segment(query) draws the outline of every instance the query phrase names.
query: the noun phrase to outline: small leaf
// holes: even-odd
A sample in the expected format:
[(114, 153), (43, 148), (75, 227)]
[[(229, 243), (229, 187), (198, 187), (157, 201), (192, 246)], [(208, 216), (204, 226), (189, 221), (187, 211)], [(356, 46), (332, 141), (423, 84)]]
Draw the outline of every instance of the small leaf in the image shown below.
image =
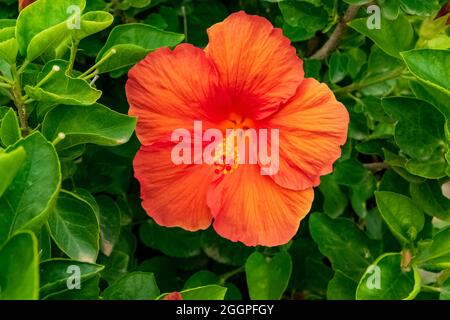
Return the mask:
[(40, 133), (36, 132), (19, 141), (15, 144), (6, 150), (7, 154), (20, 148), (25, 150), (26, 156), (24, 161), (13, 180), (0, 198), (0, 210), (2, 218), (0, 221), (0, 244), (17, 231), (27, 229), (37, 229), (44, 223), (50, 211), (53, 207), (60, 187), (61, 179), (60, 167), (57, 154), (52, 144), (48, 142)]
[(450, 72), (448, 66), (450, 63), (450, 52), (447, 50), (417, 49), (402, 53), (402, 56), (410, 71), (420, 80), (426, 84), (444, 93), (448, 96), (450, 96), (450, 85), (448, 81), (450, 77)]
[(373, 40), (382, 50), (394, 57), (401, 58), (399, 53), (413, 48), (414, 32), (412, 25), (404, 15), (399, 15), (398, 19), (392, 20), (385, 19), (382, 15), (381, 20), (381, 29), (369, 29), (367, 25), (367, 18), (355, 19), (348, 23), (349, 26)]
[(349, 220), (341, 218), (337, 219), (332, 219), (321, 213), (315, 213), (310, 216), (309, 224), (311, 235), (314, 240), (318, 245), (321, 253), (330, 259), (332, 265), (334, 270), (339, 270), (349, 277), (357, 281), (364, 271), (380, 252), (380, 245), (375, 241), (368, 238), (365, 233)]
[(39, 267), (40, 273), (40, 295), (41, 299), (45, 299), (45, 297), (53, 293), (67, 289), (67, 282), (73, 274), (71, 267), (76, 266), (80, 271), (80, 280), (81, 286), (84, 286), (84, 282), (98, 274), (103, 268), (101, 265), (91, 264), (79, 261), (66, 259), (50, 259), (42, 262)]
[(290, 256), (287, 252), (280, 252), (269, 258), (258, 252), (254, 252), (246, 261), (245, 268), (250, 298), (253, 300), (280, 300), (287, 287), (292, 269), (292, 262)]
[(160, 293), (158, 288), (154, 277), (152, 273), (137, 272), (133, 272), (123, 277), (116, 282), (105, 290), (102, 295), (105, 300), (152, 300), (158, 297)]
[(13, 144), (17, 142), (21, 137), (21, 132), (19, 122), (16, 114), (13, 109), (9, 109), (9, 110), (4, 116), (0, 124), (0, 140), (4, 146), (8, 146)]
[(450, 200), (443, 196), (442, 192), (441, 187), (437, 181), (428, 180), (424, 183), (420, 184), (410, 184), (410, 191), (413, 201), (426, 213), (439, 219), (444, 220), (450, 222)]
[(15, 150), (8, 153), (0, 153), (0, 198), (11, 183), (19, 170), (22, 164), (25, 159), (26, 154), (24, 149), (21, 147)]
[(119, 113), (99, 104), (88, 106), (69, 106), (61, 105), (56, 107), (48, 113), (44, 120), (42, 131), (45, 136), (50, 140), (54, 140), (61, 133), (65, 134), (65, 138), (56, 147), (61, 150), (70, 148), (77, 145), (91, 143), (106, 146), (115, 146), (126, 143), (130, 138), (134, 130), (136, 123), (136, 118), (130, 117)]
[[(181, 296), (182, 296), (183, 300), (224, 300), (225, 296), (227, 292), (227, 288), (216, 285), (210, 285), (194, 288), (188, 289), (180, 292)], [(160, 296), (158, 298), (159, 301), (169, 294), (164, 294)]]
[(110, 256), (113, 250), (116, 243), (119, 239), (120, 232), (121, 226), (121, 214), (120, 209), (117, 205), (114, 200), (106, 196), (100, 196), (96, 198), (96, 200), (99, 207), (100, 235), (100, 244), (102, 252), (107, 256)]
[(402, 261), (402, 255), (397, 253), (386, 253), (378, 258), (367, 270), (361, 279), (358, 286), (356, 296), (356, 300), (413, 300), (420, 291), (421, 287), (421, 282), (420, 275), (415, 265), (411, 265), (411, 270), (404, 270), (401, 265)]
[(96, 261), (99, 249), (99, 224), (96, 216), (90, 204), (75, 194), (63, 190), (58, 197), (56, 205), (48, 220), (48, 224), (51, 235), (58, 247), (72, 259), (80, 261), (93, 263)]
[(29, 97), (37, 101), (54, 104), (79, 105), (92, 105), (99, 99), (102, 92), (90, 86), (89, 83), (84, 80), (67, 76), (63, 70), (66, 70), (68, 62), (63, 60), (52, 60), (46, 64), (40, 73), (37, 79), (38, 83), (45, 78), (51, 73), (48, 79), (41, 85), (39, 87), (35, 86), (25, 85), (25, 91)]
[(5, 244), (0, 249), (0, 300), (34, 300), (38, 299), (39, 291), (39, 271), (38, 267), (39, 259), (37, 245), (37, 240), (33, 233), (19, 233), (14, 236)]
[(375, 192), (376, 200), (380, 213), (394, 235), (400, 240), (405, 243), (415, 239), (420, 231), (423, 229), (425, 220), (423, 212), (406, 196), (391, 192), (383, 191)]
[(412, 157), (424, 161), (430, 159), (435, 153), (442, 154), (441, 148), (445, 143), (445, 138), (443, 134), (443, 129), (445, 125), (445, 120), (442, 114), (432, 105), (426, 102), (416, 99), (399, 97), (397, 98), (390, 98), (382, 100), (382, 104), (386, 112), (398, 121), (395, 128), (395, 139), (400, 148), (406, 153)]
[(179, 228), (168, 228), (159, 226), (153, 220), (148, 220), (142, 224), (139, 231), (140, 237), (144, 244), (148, 247), (162, 251), (166, 255), (174, 257), (191, 257), (199, 255), (201, 251), (201, 234), (189, 232)]
[(220, 263), (227, 264), (235, 266), (239, 266), (243, 265), (246, 261), (249, 255), (253, 252), (253, 248), (248, 247), (238, 242), (234, 243), (228, 240), (217, 235), (211, 228), (202, 233), (201, 244), (204, 252), (211, 258), (216, 261)]
[(414, 261), (418, 265), (426, 267), (442, 269), (446, 269), (450, 268), (450, 228), (446, 228), (435, 235), (434, 236), (431, 242), (424, 244)]
[[(85, 8), (86, 0), (41, 0), (32, 4), (21, 11), (17, 20), (16, 33), (16, 37), (19, 45), (19, 49), (22, 56), (26, 56), (29, 61), (32, 61), (47, 51), (55, 48), (71, 36), (72, 29), (68, 28), (68, 24)], [(80, 10), (70, 11), (69, 8), (77, 8)]]
[(98, 73), (104, 73), (109, 72), (130, 66), (142, 59), (150, 52), (161, 47), (172, 47), (178, 44), (184, 39), (184, 35), (160, 30), (149, 25), (134, 23), (122, 25), (114, 27), (109, 36), (106, 43), (97, 56), (96, 62), (100, 61), (103, 57), (114, 49), (116, 53), (111, 56), (98, 67)]

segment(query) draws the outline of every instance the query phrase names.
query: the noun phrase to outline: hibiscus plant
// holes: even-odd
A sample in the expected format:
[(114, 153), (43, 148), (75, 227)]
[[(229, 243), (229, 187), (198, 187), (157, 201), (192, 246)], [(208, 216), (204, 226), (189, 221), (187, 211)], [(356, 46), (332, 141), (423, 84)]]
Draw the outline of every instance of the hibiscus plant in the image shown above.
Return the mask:
[(245, 1), (205, 0), (0, 0), (0, 299), (93, 300), (289, 299), (374, 300), (450, 299), (450, 26), (450, 3), (446, 0), (263, 0)]

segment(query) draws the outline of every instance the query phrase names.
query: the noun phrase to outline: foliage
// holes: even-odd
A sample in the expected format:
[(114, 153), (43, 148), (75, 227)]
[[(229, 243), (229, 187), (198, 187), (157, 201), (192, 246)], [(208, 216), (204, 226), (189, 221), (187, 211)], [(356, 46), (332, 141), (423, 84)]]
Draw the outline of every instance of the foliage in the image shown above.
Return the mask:
[[(450, 265), (450, 30), (446, 16), (435, 18), (446, 1), (379, 0), (374, 3), (381, 7), (381, 29), (368, 29), (367, 20), (372, 14), (365, 9), (374, 2), (367, 0), (254, 0), (250, 1), (188, 0), (38, 0), (18, 13), (17, 0), (1, 0), (0, 5), (0, 184), (0, 299), (163, 299), (171, 292), (178, 291), (186, 299), (449, 299)], [(173, 47), (184, 40), (202, 48), (207, 42), (206, 29), (238, 9), (264, 16), (283, 31), (304, 61), (306, 74), (328, 84), (350, 112), (349, 138), (332, 174), (322, 178), (311, 213), (303, 220), (298, 234), (287, 245), (273, 248), (251, 248), (220, 238), (212, 229), (193, 233), (179, 229), (161, 227), (147, 217), (140, 204), (139, 186), (133, 177), (132, 160), (140, 145), (133, 133), (137, 119), (128, 116), (124, 88), (127, 70), (150, 52), (162, 46)], [(340, 23), (346, 30), (322, 60), (309, 58), (333, 37)], [(71, 279), (66, 269), (74, 265), (80, 268), (81, 290), (69, 290), (65, 284)], [(341, 19), (350, 6), (361, 6), (346, 28)], [(381, 277), (380, 287), (372, 282), (377, 271)], [(71, 5), (77, 5), (81, 12), (68, 10)]]

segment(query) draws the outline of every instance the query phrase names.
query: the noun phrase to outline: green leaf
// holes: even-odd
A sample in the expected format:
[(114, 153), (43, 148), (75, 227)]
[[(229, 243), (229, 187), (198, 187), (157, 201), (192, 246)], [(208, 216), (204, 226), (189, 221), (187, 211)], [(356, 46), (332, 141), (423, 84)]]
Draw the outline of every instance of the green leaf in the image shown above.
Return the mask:
[(75, 194), (66, 191), (62, 191), (59, 196), (55, 207), (48, 220), (48, 224), (51, 236), (60, 249), (72, 259), (80, 261), (93, 263), (96, 261), (99, 249), (99, 223), (95, 214), (90, 204), (80, 197)]
[(410, 184), (410, 191), (413, 201), (426, 213), (439, 219), (444, 220), (450, 222), (450, 200), (443, 196), (440, 184), (436, 181), (429, 180), (421, 184)]
[(57, 154), (52, 144), (48, 142), (40, 133), (36, 132), (19, 141), (14, 145), (10, 147), (6, 150), (8, 154), (20, 148), (25, 150), (26, 156), (24, 161), (13, 180), (0, 199), (0, 210), (2, 217), (0, 220), (0, 243), (2, 243), (14, 233), (20, 230), (38, 228), (44, 224), (49, 212), (53, 208), (60, 185), (61, 179), (60, 167)]
[(378, 0), (378, 2), (381, 6), (381, 12), (387, 19), (392, 20), (397, 19), (397, 18), (400, 13), (400, 0)]
[(79, 261), (66, 259), (52, 259), (50, 260), (44, 261), (39, 265), (40, 275), (40, 295), (41, 299), (45, 299), (45, 297), (51, 294), (67, 289), (67, 285), (72, 275), (74, 275), (71, 268), (79, 268), (80, 274), (79, 272), (81, 286), (84, 286), (85, 281), (94, 277), (103, 269), (103, 266), (95, 264), (91, 264)]
[(168, 256), (184, 258), (185, 257), (191, 257), (199, 255), (201, 251), (201, 234), (186, 231), (180, 228), (168, 228), (159, 226), (152, 220), (148, 220), (142, 224), (139, 230), (140, 238), (145, 245), (151, 248), (159, 250)]
[(421, 287), (421, 282), (420, 275), (415, 265), (412, 265), (411, 270), (407, 270), (401, 266), (402, 262), (402, 255), (398, 253), (386, 253), (378, 258), (373, 264), (373, 266), (369, 267), (361, 279), (357, 288), (356, 297), (357, 300), (413, 300), (420, 291)]
[(410, 81), (410, 86), (416, 97), (424, 101), (426, 101), (432, 104), (444, 115), (446, 119), (450, 119), (450, 103), (449, 99), (450, 95), (447, 94), (443, 91), (422, 81), (421, 82), (417, 81)]
[(411, 98), (398, 97), (385, 99), (381, 103), (388, 114), (398, 121), (395, 128), (395, 139), (400, 148), (406, 153), (412, 157), (425, 161), (431, 158), (435, 154), (442, 154), (442, 148), (445, 143), (445, 138), (443, 133), (443, 129), (445, 125), (445, 120), (442, 114), (432, 105), (424, 101)]
[[(25, 85), (25, 91), (29, 97), (37, 101), (54, 104), (81, 105), (92, 105), (99, 99), (102, 92), (90, 86), (89, 83), (84, 80), (71, 77), (65, 74), (64, 70), (68, 67), (68, 62), (63, 60), (52, 60), (47, 63), (37, 77), (38, 84), (44, 80), (44, 83), (39, 86), (35, 86)], [(55, 69), (61, 71), (55, 71)]]
[(37, 245), (37, 240), (33, 234), (28, 232), (24, 233), (21, 232), (12, 237), (9, 241), (0, 248), (0, 300), (33, 300), (38, 299), (39, 291), (39, 272), (38, 265), (39, 261)]
[(305, 1), (296, 1), (288, 0), (286, 1), (281, 1), (278, 3), (285, 22), (283, 25), (283, 30), (292, 41), (301, 41), (306, 40), (314, 36), (315, 32), (324, 28), (325, 28), (328, 22), (328, 13), (323, 7), (314, 5)]
[(327, 292), (327, 300), (354, 300), (355, 298), (356, 291), (358, 284), (358, 282), (344, 274), (341, 270), (336, 270), (334, 276), (331, 280), (328, 285)]
[(16, 113), (11, 107), (5, 115), (0, 123), (0, 140), (4, 146), (8, 146), (13, 144), (17, 142), (21, 137), (21, 132), (19, 122)]
[(423, 212), (412, 202), (410, 198), (396, 193), (384, 191), (375, 192), (376, 201), (380, 212), (383, 218), (395, 236), (400, 240), (405, 243), (415, 239), (420, 231), (423, 229), (425, 220)]
[(225, 296), (227, 292), (227, 288), (216, 285), (210, 285), (206, 286), (185, 290), (180, 292), (184, 300), (224, 300)]
[(99, 207), (100, 235), (100, 246), (102, 251), (106, 256), (110, 256), (113, 250), (115, 245), (119, 239), (121, 226), (121, 213), (120, 209), (114, 200), (109, 197), (105, 196), (100, 196), (96, 198)]
[(391, 20), (385, 19), (382, 15), (381, 20), (381, 29), (369, 29), (367, 26), (367, 18), (362, 18), (353, 20), (347, 24), (357, 31), (363, 34), (372, 40), (384, 51), (395, 58), (401, 58), (399, 53), (413, 48), (414, 44), (414, 31), (412, 25), (404, 15), (400, 15), (397, 19)]
[(329, 64), (329, 76), (331, 83), (337, 83), (344, 79), (348, 73), (348, 70), (349, 60), (348, 56), (339, 52), (334, 52), (331, 56)]
[(379, 243), (368, 238), (365, 233), (358, 228), (354, 223), (349, 220), (341, 218), (337, 219), (332, 219), (321, 213), (315, 213), (310, 216), (309, 222), (310, 232), (312, 237), (319, 247), (320, 252), (327, 257), (331, 262), (333, 269), (342, 271), (347, 276), (357, 281), (369, 264), (373, 261), (380, 251)]
[(114, 18), (110, 13), (103, 11), (91, 11), (82, 15), (80, 21), (80, 29), (73, 29), (74, 34), (73, 39), (77, 42), (88, 36), (99, 32), (105, 29), (111, 25), (114, 19)]
[(450, 84), (448, 80), (450, 77), (450, 72), (448, 66), (450, 63), (450, 52), (447, 50), (418, 49), (402, 53), (402, 56), (410, 71), (420, 80), (426, 84), (444, 93), (448, 96), (450, 96)]
[(0, 38), (0, 59), (4, 59), (7, 63), (11, 65), (15, 63), (18, 51), (18, 44), (16, 39), (15, 38), (11, 38), (4, 40), (1, 39), (1, 36)]
[(214, 273), (206, 270), (202, 270), (195, 273), (190, 277), (188, 279), (185, 283), (183, 287), (183, 290), (185, 290), (202, 286), (214, 284), (219, 284), (220, 280), (219, 276), (218, 276)]
[(161, 47), (172, 47), (178, 44), (184, 39), (184, 35), (160, 30), (154, 27), (147, 25), (134, 23), (116, 26), (111, 32), (104, 47), (100, 51), (97, 56), (96, 62), (98, 62), (113, 49), (117, 52), (111, 56), (102, 63), (98, 68), (98, 73), (104, 73), (109, 72), (130, 66), (142, 59), (150, 52)]
[(61, 132), (65, 135), (65, 139), (60, 142), (57, 146), (58, 149), (67, 149), (77, 145), (89, 143), (106, 146), (115, 146), (126, 143), (130, 138), (134, 130), (136, 123), (136, 118), (130, 117), (119, 113), (99, 104), (88, 106), (70, 106), (60, 105), (51, 110), (44, 119), (42, 131), (45, 136), (50, 140), (56, 139)]
[(438, 0), (429, 0), (425, 1), (421, 0), (400, 0), (401, 4), (402, 7), (405, 12), (412, 15), (429, 16), (434, 14), (438, 12), (441, 6), (440, 5)]
[(100, 277), (97, 275), (95, 275), (91, 278), (83, 281), (80, 289), (69, 289), (67, 288), (63, 290), (50, 294), (43, 298), (43, 300), (99, 300), (99, 291), (100, 293), (99, 285)]
[(105, 290), (102, 295), (105, 300), (152, 300), (156, 298), (161, 294), (158, 288), (153, 273), (137, 272), (133, 272), (123, 277), (116, 282)]
[(21, 166), (25, 159), (26, 155), (25, 151), (21, 146), (15, 150), (8, 153), (0, 153), (0, 198), (11, 183), (21, 167)]
[(237, 242), (235, 243), (228, 240), (217, 235), (216, 231), (209, 229), (202, 233), (201, 241), (201, 245), (203, 250), (206, 254), (215, 261), (221, 263), (235, 266), (239, 266), (243, 265), (246, 261), (249, 255), (253, 252), (253, 248), (247, 247), (242, 244)]
[(165, 256), (157, 256), (144, 261), (137, 267), (136, 271), (150, 272), (154, 274), (155, 278), (158, 279), (158, 286), (162, 292), (171, 292), (179, 289), (178, 281), (176, 273), (176, 266), (173, 260)]
[(324, 199), (324, 203), (323, 208), (325, 213), (331, 217), (336, 218), (342, 214), (347, 206), (348, 202), (347, 198), (345, 194), (335, 180), (334, 175), (328, 175), (321, 178), (319, 189), (323, 195)]
[(446, 269), (450, 268), (450, 228), (446, 228), (435, 235), (434, 236), (431, 242), (425, 243), (422, 247), (414, 261), (418, 265), (425, 267), (435, 268), (442, 269)]
[[(72, 35), (73, 28), (69, 28), (69, 24), (76, 22), (77, 17), (77, 13), (81, 13), (85, 6), (86, 0), (41, 0), (31, 4), (21, 11), (17, 20), (16, 31), (16, 37), (19, 45), (19, 49), (22, 56), (26, 56), (28, 61), (32, 61), (47, 51), (54, 49)], [(75, 10), (70, 11), (69, 8), (77, 8), (81, 9), (79, 11)]]
[(287, 287), (292, 269), (292, 262), (290, 256), (287, 252), (280, 252), (271, 257), (267, 257), (258, 252), (254, 252), (247, 260), (245, 265), (245, 269), (250, 298), (253, 300), (280, 300)]

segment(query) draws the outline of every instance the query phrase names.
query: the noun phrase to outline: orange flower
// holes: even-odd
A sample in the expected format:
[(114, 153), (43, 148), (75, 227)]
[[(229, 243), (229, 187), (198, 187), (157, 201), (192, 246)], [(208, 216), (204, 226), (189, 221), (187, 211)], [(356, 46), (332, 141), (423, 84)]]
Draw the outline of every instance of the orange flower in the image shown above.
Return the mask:
[[(212, 223), (218, 234), (233, 241), (240, 241), (249, 246), (261, 245), (270, 246), (285, 244), (296, 234), (301, 220), (310, 210), (314, 195), (313, 188), (320, 183), (320, 176), (331, 172), (333, 163), (341, 154), (340, 146), (345, 143), (349, 118), (345, 107), (337, 101), (329, 88), (313, 79), (304, 78), (303, 63), (280, 29), (275, 28), (263, 17), (248, 15), (241, 10), (208, 29), (209, 45), (203, 50), (188, 44), (181, 44), (172, 51), (166, 48), (155, 50), (130, 70), (126, 90), (130, 108), (129, 114), (138, 117), (137, 134), (142, 146), (134, 160), (135, 175), (140, 183), (144, 210), (159, 224), (170, 227), (177, 226), (192, 231), (208, 228)], [(227, 129), (242, 128), (274, 128), (279, 130), (279, 171), (271, 176), (260, 174), (260, 164), (244, 164), (231, 171), (218, 174), (217, 166), (212, 164), (174, 164), (171, 160), (171, 151), (175, 143), (170, 140), (173, 130), (184, 128), (193, 133), (195, 120), (202, 121), (203, 132), (209, 128)]]

